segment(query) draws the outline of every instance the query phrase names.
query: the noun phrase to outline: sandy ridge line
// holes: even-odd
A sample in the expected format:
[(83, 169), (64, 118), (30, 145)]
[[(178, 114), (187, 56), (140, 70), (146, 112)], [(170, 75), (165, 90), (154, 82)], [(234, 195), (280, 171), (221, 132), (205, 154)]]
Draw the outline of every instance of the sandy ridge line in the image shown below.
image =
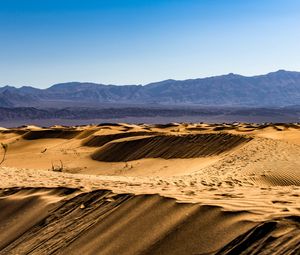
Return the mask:
[[(0, 170), (0, 177), (1, 179), (0, 188), (5, 189), (15, 187), (41, 187), (54, 188), (59, 187), (78, 188), (85, 192), (101, 189), (111, 190), (115, 193), (154, 194), (159, 194), (162, 196), (175, 198), (180, 202), (198, 203), (221, 206), (230, 210), (237, 210), (246, 209), (255, 213), (264, 218), (270, 215), (281, 215), (300, 214), (299, 202), (300, 198), (300, 187), (293, 186), (285, 187), (271, 187), (267, 188), (249, 187), (220, 187), (216, 188), (212, 187), (206, 187), (199, 182), (195, 183), (182, 180), (180, 181), (163, 180), (158, 178), (110, 176), (95, 176), (87, 175), (60, 173), (49, 171), (39, 171), (26, 169), (2, 168)], [(271, 202), (275, 196), (277, 199), (276, 203)], [(288, 200), (288, 204), (283, 202)]]

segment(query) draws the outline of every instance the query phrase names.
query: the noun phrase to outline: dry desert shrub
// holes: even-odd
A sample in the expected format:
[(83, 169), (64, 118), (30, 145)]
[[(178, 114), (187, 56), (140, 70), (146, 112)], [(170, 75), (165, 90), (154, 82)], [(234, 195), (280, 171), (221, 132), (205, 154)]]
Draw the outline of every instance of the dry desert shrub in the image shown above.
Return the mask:
[(1, 143), (1, 148), (3, 151), (3, 156), (1, 161), (0, 164), (1, 165), (5, 160), (8, 148), (8, 145), (4, 143)]
[(54, 165), (52, 161), (52, 171), (57, 172), (62, 172), (64, 168), (63, 163), (60, 159), (60, 165)]

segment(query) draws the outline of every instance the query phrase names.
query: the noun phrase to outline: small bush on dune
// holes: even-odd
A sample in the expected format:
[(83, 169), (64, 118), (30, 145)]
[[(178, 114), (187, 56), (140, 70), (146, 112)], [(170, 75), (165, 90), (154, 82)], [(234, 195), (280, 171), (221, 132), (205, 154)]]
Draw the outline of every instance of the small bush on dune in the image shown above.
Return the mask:
[(60, 165), (54, 165), (52, 162), (52, 171), (57, 172), (62, 172), (64, 168), (62, 161), (60, 159)]
[(3, 156), (1, 161), (0, 164), (1, 165), (5, 160), (8, 148), (8, 145), (4, 143), (1, 143), (1, 147), (3, 151)]

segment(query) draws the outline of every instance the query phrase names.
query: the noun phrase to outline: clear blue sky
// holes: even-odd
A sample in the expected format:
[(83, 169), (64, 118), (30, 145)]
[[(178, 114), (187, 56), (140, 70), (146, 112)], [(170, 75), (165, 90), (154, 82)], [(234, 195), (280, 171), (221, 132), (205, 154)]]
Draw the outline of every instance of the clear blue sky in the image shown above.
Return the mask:
[(0, 85), (30, 85), (38, 87), (47, 87), (51, 84), (68, 81), (89, 81), (108, 84), (141, 84), (170, 78), (179, 79), (202, 77), (232, 72), (247, 75), (260, 74), (281, 69), (300, 71), (300, 0), (294, 0), (0, 0)]

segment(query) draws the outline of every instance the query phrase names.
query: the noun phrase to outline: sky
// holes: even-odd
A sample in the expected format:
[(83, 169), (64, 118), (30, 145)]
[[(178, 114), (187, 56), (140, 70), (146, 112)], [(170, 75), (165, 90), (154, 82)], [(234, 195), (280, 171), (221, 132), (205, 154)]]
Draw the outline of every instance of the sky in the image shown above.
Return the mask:
[(28, 85), (41, 88), (45, 88), (60, 82), (76, 81), (123, 85), (130, 84), (143, 84), (168, 79), (181, 79), (198, 78), (229, 73), (235, 73), (249, 76), (283, 69), (300, 72), (300, 0), (294, 0), (114, 0), (0, 0), (0, 86), (8, 85), (19, 86)]

